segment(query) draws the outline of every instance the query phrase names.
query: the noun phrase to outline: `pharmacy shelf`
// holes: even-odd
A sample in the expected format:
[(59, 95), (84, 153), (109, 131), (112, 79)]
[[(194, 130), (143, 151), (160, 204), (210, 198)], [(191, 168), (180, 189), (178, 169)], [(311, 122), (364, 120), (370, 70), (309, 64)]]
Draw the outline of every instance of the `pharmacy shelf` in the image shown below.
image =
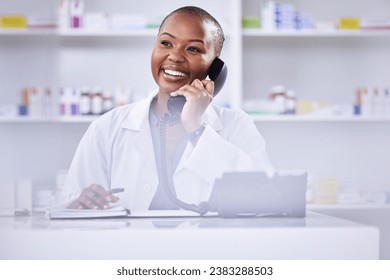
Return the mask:
[(368, 209), (366, 210), (373, 209), (383, 209), (390, 210), (390, 204), (372, 204), (367, 203), (365, 204), (308, 204), (307, 206), (307, 210), (313, 210), (311, 211), (320, 210), (354, 210), (359, 209), (357, 210), (364, 209)]
[(80, 116), (58, 117), (31, 117), (28, 116), (24, 117), (0, 117), (0, 124), (3, 123), (5, 124), (10, 123), (89, 123), (99, 117), (97, 116)]
[[(38, 36), (47, 35), (61, 37), (153, 37), (157, 36), (158, 32), (158, 28), (142, 29), (125, 29), (121, 30), (107, 29), (67, 29), (45, 28), (13, 28), (5, 29), (0, 28), (0, 36)], [(232, 33), (225, 29), (224, 33), (225, 37), (229, 37)]]
[[(157, 35), (158, 29), (151, 28), (149, 29), (130, 29), (118, 30), (106, 29), (108, 30), (100, 29), (67, 29), (45, 28), (7, 28), (9, 29), (0, 28), (0, 36), (7, 35), (5, 36), (13, 35), (18, 36), (32, 35), (30, 36), (49, 35), (67, 37), (113, 37), (150, 36), (152, 37)], [(266, 31), (259, 29), (243, 29), (242, 34), (245, 37), (385, 37), (390, 36), (390, 30), (355, 30), (351, 31), (329, 30), (320, 31), (316, 30), (306, 30), (296, 31), (292, 30), (274, 31)], [(225, 36), (229, 36), (232, 33), (225, 29)]]
[[(250, 115), (255, 122), (335, 122), (333, 123), (342, 122), (390, 122), (390, 117), (377, 117), (349, 116), (351, 117), (343, 116), (311, 116), (281, 115)], [(28, 116), (24, 117), (0, 117), (0, 123), (87, 123), (91, 122), (99, 116), (80, 116), (58, 117), (30, 117)]]
[(379, 117), (374, 116), (370, 117), (362, 116), (322, 116), (300, 115), (251, 115), (255, 122), (261, 122), (390, 122), (390, 116), (386, 117)]
[(44, 35), (45, 36), (50, 35), (48, 36), (56, 35), (58, 31), (54, 28), (34, 28), (30, 29), (24, 28), (12, 28), (4, 29), (0, 28), (0, 36), (40, 36)]
[(303, 30), (297, 31), (293, 30), (273, 31), (266, 31), (259, 29), (244, 29), (243, 32), (244, 37), (379, 37), (384, 36), (382, 37), (390, 36), (390, 30), (329, 30)]
[(67, 29), (45, 28), (15, 28), (13, 29), (0, 29), (0, 36), (34, 36), (47, 35), (63, 37), (133, 37), (131, 36), (153, 37), (157, 35), (158, 29), (144, 29), (122, 30), (113, 30), (91, 29)]
[(118, 30), (112, 30), (90, 29), (64, 29), (57, 31), (58, 36), (65, 37), (138, 37), (136, 36), (145, 37), (154, 37), (158, 34), (158, 29), (140, 29)]

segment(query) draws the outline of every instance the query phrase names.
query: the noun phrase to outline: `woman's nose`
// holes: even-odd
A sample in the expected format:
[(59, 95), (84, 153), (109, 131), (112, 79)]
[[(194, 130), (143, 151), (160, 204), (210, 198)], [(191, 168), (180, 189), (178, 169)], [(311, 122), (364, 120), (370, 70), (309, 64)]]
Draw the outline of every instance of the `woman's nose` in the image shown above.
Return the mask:
[(176, 62), (180, 62), (184, 61), (184, 57), (181, 51), (179, 50), (174, 50), (169, 53), (169, 55), (168, 59), (171, 61)]

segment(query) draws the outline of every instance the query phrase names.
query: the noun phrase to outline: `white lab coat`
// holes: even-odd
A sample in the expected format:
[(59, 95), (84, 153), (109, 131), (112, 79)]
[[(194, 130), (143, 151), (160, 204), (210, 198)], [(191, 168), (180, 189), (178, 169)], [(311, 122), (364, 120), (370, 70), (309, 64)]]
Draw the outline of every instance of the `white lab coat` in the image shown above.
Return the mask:
[[(135, 103), (119, 107), (114, 109), (92, 122), (79, 144), (70, 168), (64, 189), (64, 193), (67, 200), (75, 199), (80, 193), (82, 189), (92, 184), (99, 184), (106, 188), (114, 188), (123, 187), (125, 192), (116, 195), (120, 197), (119, 204), (134, 210), (144, 210), (148, 209), (158, 186), (159, 182), (148, 116), (151, 102), (156, 92), (145, 99)], [(207, 200), (211, 192), (215, 178), (220, 177), (223, 172), (230, 171), (263, 170), (272, 176), (274, 170), (267, 156), (265, 141), (256, 128), (252, 119), (240, 110), (234, 110), (222, 108), (210, 104), (202, 117), (202, 122), (207, 126), (195, 146), (189, 142), (175, 171), (173, 179), (178, 198), (188, 203), (197, 203)]]

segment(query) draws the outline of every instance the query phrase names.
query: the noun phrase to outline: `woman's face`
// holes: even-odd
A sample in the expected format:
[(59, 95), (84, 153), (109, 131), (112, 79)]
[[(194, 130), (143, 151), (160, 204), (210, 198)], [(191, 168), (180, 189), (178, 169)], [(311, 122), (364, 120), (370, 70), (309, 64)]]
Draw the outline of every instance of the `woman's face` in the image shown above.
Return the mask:
[(159, 87), (159, 92), (169, 94), (175, 91), (186, 84), (190, 84), (196, 78), (202, 80), (207, 76), (208, 69), (216, 55), (215, 44), (212, 34), (214, 26), (203, 21), (200, 17), (183, 13), (177, 13), (167, 18), (161, 27), (152, 53), (151, 62), (151, 68), (153, 77)]

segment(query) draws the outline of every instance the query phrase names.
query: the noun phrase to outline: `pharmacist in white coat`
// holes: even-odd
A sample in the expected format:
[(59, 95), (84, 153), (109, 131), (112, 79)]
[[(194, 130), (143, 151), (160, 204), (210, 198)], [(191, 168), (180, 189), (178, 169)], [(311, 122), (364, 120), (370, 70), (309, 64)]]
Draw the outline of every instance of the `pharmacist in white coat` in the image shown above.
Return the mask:
[[(114, 109), (92, 122), (78, 147), (70, 168), (64, 190), (67, 206), (71, 208), (107, 208), (110, 203), (118, 203), (130, 209), (144, 210), (149, 209), (176, 209), (180, 208), (166, 193), (166, 188), (170, 188), (175, 196), (186, 203), (197, 203), (208, 200), (215, 179), (228, 171), (261, 170), (272, 176), (274, 170), (267, 156), (265, 141), (256, 128), (252, 119), (240, 110), (235, 110), (220, 108), (211, 103), (213, 97), (214, 83), (205, 79), (209, 68), (214, 59), (220, 55), (224, 39), (222, 30), (218, 22), (204, 10), (196, 7), (184, 7), (173, 12), (165, 18), (160, 28), (151, 59), (152, 74), (158, 86), (157, 90), (144, 100)], [(167, 104), (168, 96), (185, 96), (186, 100), (177, 124), (166, 127), (165, 138), (161, 132), (161, 120), (167, 113)], [(112, 188), (125, 188), (123, 193), (111, 195), (107, 192)], [(166, 159), (162, 161), (161, 140), (166, 142)], [(163, 171), (167, 174), (168, 181), (161, 180)], [(162, 162), (166, 162), (166, 166), (162, 167)]]

